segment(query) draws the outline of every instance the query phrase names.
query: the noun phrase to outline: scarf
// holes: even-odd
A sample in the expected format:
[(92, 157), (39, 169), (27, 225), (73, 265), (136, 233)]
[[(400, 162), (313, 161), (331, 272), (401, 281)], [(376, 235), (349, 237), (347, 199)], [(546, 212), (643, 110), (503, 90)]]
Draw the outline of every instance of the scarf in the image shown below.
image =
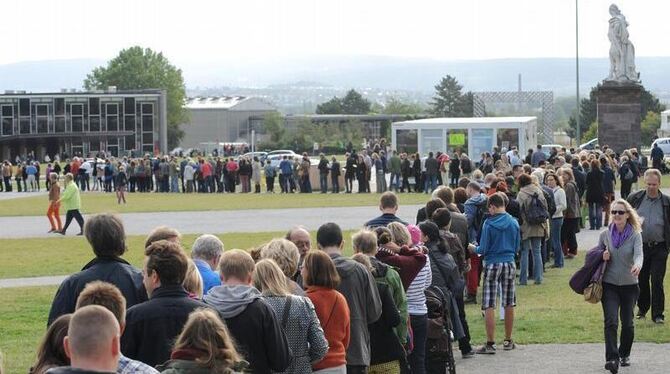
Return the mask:
[(609, 227), (609, 231), (611, 238), (612, 244), (615, 248), (619, 248), (628, 237), (630, 237), (633, 231), (632, 224), (627, 223), (622, 233), (617, 229), (615, 224), (611, 223)]

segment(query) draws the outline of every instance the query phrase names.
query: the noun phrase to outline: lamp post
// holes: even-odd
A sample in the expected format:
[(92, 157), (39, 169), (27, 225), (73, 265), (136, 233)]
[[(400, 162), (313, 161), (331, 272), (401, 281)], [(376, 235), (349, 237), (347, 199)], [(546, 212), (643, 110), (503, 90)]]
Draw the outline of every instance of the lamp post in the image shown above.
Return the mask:
[(575, 0), (575, 10), (576, 20), (575, 24), (576, 28), (576, 117), (576, 131), (577, 147), (581, 141), (580, 108), (580, 104), (579, 81), (579, 50), (578, 43), (579, 39), (578, 26), (578, 0)]

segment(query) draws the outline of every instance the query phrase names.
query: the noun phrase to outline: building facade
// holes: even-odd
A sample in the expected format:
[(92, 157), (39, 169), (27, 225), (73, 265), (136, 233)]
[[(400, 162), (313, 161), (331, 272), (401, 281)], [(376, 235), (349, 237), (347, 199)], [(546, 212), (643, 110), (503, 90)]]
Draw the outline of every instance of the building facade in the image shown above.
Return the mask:
[(81, 92), (71, 91), (56, 93), (29, 93), (8, 91), (0, 96), (0, 155), (2, 159), (13, 159), (17, 156), (24, 157), (32, 153), (37, 160), (43, 160), (46, 155), (52, 158), (57, 154), (64, 156), (80, 155), (86, 157), (102, 152), (111, 155), (118, 156), (132, 153), (139, 154), (167, 152), (167, 107), (165, 90), (116, 91), (113, 87), (105, 91)]
[(181, 125), (181, 129), (185, 132), (180, 144), (183, 149), (193, 148), (202, 149), (204, 143), (235, 143), (242, 142), (250, 144), (252, 127), (251, 118), (260, 118), (269, 113), (276, 112), (276, 107), (259, 98), (240, 96), (222, 96), (220, 97), (201, 97), (189, 98), (185, 106), (188, 110), (190, 123)]

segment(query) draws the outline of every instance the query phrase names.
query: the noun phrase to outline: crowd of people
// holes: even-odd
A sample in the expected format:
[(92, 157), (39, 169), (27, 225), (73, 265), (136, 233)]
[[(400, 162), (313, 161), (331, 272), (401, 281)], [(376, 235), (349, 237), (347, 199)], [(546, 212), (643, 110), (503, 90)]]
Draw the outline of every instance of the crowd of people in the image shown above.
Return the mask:
[[(351, 237), (354, 255), (345, 257), (343, 232), (336, 223), (325, 223), (317, 230), (315, 250), (308, 230), (296, 226), (284, 236), (249, 250), (224, 250), (222, 241), (210, 234), (196, 239), (189, 259), (176, 230), (158, 226), (145, 241), (143, 269), (136, 269), (121, 257), (126, 250), (124, 227), (117, 215), (101, 214), (89, 217), (82, 230), (97, 257), (62, 283), (51, 306), (47, 330), (31, 373), (70, 373), (82, 369), (108, 372), (189, 373), (194, 372), (443, 373), (453, 368), (452, 340), (456, 342), (463, 358), (496, 353), (496, 307), (504, 324), (503, 351), (516, 349), (513, 334), (517, 287), (543, 283), (547, 264), (553, 259), (552, 268), (560, 268), (578, 253), (577, 232), (584, 227), (587, 206), (590, 230), (603, 230), (598, 242), (607, 265), (604, 275), (602, 300), (606, 349), (606, 368), (615, 374), (620, 366), (630, 365), (635, 304), (638, 318), (645, 318), (650, 310), (653, 322), (664, 324), (664, 276), (670, 238), (670, 198), (660, 192), (661, 172), (650, 167), (643, 174), (646, 189), (635, 188), (643, 166), (635, 149), (618, 156), (608, 149), (573, 154), (553, 149), (548, 158), (539, 147), (522, 162), (516, 159), (517, 152), (484, 154), (479, 167), (465, 174), (463, 155), (440, 155), (434, 158), (438, 172), (458, 161), (458, 175), (426, 176), (425, 192), (431, 192), (430, 200), (417, 213), (415, 225), (398, 218), (398, 195), (387, 190), (380, 198), (381, 215), (366, 222), (363, 229)], [(480, 303), (487, 340), (480, 347), (473, 347), (464, 304)], [(622, 192), (622, 199), (614, 200), (614, 185), (619, 178), (631, 188)], [(65, 175), (66, 191), (50, 200), (60, 202), (70, 186), (77, 187), (72, 173)], [(67, 203), (68, 219), (77, 218), (78, 205)], [(53, 178), (50, 187), (59, 192), (58, 178)], [(617, 337), (619, 320), (622, 326), (620, 346)], [(452, 187), (440, 183), (456, 180)]]

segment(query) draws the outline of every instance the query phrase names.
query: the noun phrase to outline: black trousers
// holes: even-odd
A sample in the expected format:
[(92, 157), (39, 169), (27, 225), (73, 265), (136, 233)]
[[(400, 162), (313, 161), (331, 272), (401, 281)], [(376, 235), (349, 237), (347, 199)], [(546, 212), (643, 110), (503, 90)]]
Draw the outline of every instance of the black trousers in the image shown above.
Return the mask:
[[(604, 333), (606, 349), (606, 361), (617, 360), (622, 357), (629, 357), (634, 338), (634, 329), (633, 314), (634, 306), (639, 294), (639, 290), (638, 285), (632, 285), (618, 286), (603, 282), (603, 294), (601, 302), (604, 315)], [(619, 319), (619, 314), (621, 319), (621, 329), (620, 342), (618, 346), (617, 334)]]
[(410, 365), (413, 374), (426, 374), (425, 365), (427, 331), (427, 315), (410, 315), (410, 324), (414, 334), (414, 349), (408, 358)]
[(663, 283), (666, 270), (668, 254), (668, 250), (665, 243), (659, 243), (652, 247), (646, 244), (643, 245), (643, 254), (644, 256), (643, 265), (639, 275), (639, 283), (640, 293), (638, 303), (638, 314), (645, 315), (649, 310), (651, 305), (652, 319), (660, 317), (664, 319), (664, 288)]
[(74, 209), (76, 210), (68, 210), (66, 213), (66, 221), (64, 226), (63, 227), (63, 232), (64, 234), (67, 230), (67, 229), (72, 221), (73, 217), (76, 220), (80, 227), (80, 231), (83, 231), (84, 220), (81, 214), (78, 209)]

